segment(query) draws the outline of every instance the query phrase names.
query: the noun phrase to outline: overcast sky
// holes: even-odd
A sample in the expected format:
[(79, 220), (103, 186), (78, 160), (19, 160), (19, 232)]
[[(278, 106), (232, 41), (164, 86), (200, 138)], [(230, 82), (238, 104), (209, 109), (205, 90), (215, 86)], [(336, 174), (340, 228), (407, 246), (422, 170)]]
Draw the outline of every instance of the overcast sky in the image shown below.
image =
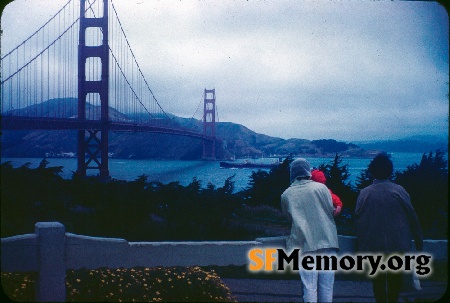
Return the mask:
[[(435, 2), (383, 1), (356, 1), (202, 0), (163, 1), (147, 0), (113, 0), (134, 53), (153, 92), (166, 112), (184, 117), (192, 117), (202, 99), (203, 90), (215, 88), (219, 122), (227, 121), (242, 124), (256, 132), (282, 138), (331, 139), (350, 141), (381, 139), (395, 139), (419, 134), (448, 136), (449, 38), (448, 15), (445, 9)], [(3, 54), (20, 43), (58, 11), (68, 0), (16, 0), (4, 9), (1, 18), (3, 32), (2, 49)]]

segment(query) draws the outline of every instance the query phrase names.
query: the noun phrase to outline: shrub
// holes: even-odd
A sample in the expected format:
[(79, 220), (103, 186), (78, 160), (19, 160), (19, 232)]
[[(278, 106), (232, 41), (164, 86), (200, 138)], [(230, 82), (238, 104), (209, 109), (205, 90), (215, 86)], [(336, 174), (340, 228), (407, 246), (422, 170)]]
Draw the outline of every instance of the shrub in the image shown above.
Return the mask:
[[(199, 267), (160, 267), (152, 268), (137, 267), (128, 269), (122, 268), (114, 269), (102, 268), (94, 270), (83, 269), (67, 271), (66, 280), (66, 301), (71, 302), (128, 302), (132, 301), (149, 302), (236, 302), (227, 286), (222, 283), (220, 279), (214, 271), (205, 271)], [(1, 277), (3, 290), (10, 298), (16, 301), (35, 301), (35, 288), (36, 273), (2, 273)]]

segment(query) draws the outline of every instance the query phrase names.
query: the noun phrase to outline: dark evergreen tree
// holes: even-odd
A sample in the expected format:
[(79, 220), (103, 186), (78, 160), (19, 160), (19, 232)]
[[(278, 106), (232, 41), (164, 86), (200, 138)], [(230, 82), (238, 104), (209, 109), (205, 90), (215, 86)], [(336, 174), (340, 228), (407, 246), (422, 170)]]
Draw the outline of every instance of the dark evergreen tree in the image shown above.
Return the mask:
[[(64, 224), (68, 232), (85, 235), (124, 238), (131, 241), (174, 240), (247, 240), (260, 236), (266, 236), (265, 227), (269, 222), (276, 222), (278, 229), (284, 218), (279, 211), (281, 194), (290, 184), (290, 164), (293, 158), (287, 158), (281, 165), (268, 171), (260, 170), (251, 174), (249, 187), (243, 192), (235, 193), (233, 177), (228, 178), (222, 187), (216, 188), (211, 183), (202, 189), (201, 181), (194, 178), (188, 186), (182, 186), (178, 181), (167, 184), (147, 181), (147, 176), (143, 175), (131, 182), (112, 179), (106, 182), (94, 177), (81, 178), (76, 175), (69, 181), (60, 177), (62, 167), (48, 167), (48, 162), (44, 159), (37, 168), (30, 168), (29, 164), (14, 169), (9, 162), (1, 164), (1, 237), (28, 233), (34, 229), (34, 223), (41, 221), (58, 221)], [(394, 181), (403, 186), (409, 193), (427, 238), (446, 238), (448, 207), (448, 167), (443, 153), (437, 150), (436, 154), (424, 154), (420, 163), (410, 166), (403, 172), (396, 172)], [(349, 181), (348, 165), (342, 165), (342, 158), (337, 153), (332, 162), (320, 166), (327, 178), (327, 186), (340, 197), (344, 205), (342, 214), (335, 219), (341, 234), (351, 234), (351, 220), (357, 193), (353, 191)], [(355, 186), (358, 191), (370, 184), (372, 180), (366, 169), (359, 177)], [(254, 218), (271, 219), (261, 223)]]
[(287, 157), (281, 164), (273, 168), (271, 168), (269, 172), (261, 170), (252, 173), (249, 179), (249, 186), (243, 194), (248, 205), (267, 205), (279, 209), (281, 208), (280, 202), (280, 198), (285, 189), (289, 187), (290, 183), (290, 164), (292, 161), (292, 157)]
[(358, 193), (363, 189), (373, 183), (373, 178), (370, 174), (368, 170), (369, 169), (364, 169), (356, 179), (355, 186)]
[(407, 167), (406, 171), (400, 172), (396, 172), (394, 181), (404, 187), (410, 196), (412, 204), (418, 216), (426, 237), (431, 238), (447, 238), (448, 218), (448, 166), (443, 153), (439, 150), (435, 153), (423, 154), (421, 161), (419, 165), (415, 164)]
[(319, 169), (323, 171), (327, 179), (326, 185), (337, 195), (338, 195), (343, 203), (343, 208), (351, 214), (353, 214), (356, 202), (356, 195), (353, 189), (349, 180), (350, 175), (348, 169), (348, 164), (342, 165), (342, 158), (337, 152), (334, 158), (331, 163), (325, 164), (320, 164)]

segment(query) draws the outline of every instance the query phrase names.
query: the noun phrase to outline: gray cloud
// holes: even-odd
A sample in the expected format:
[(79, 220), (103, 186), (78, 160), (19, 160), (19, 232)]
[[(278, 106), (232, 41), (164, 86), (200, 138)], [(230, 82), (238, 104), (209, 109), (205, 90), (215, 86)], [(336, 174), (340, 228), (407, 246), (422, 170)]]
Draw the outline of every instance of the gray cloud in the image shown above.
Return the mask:
[[(396, 138), (418, 134), (448, 135), (448, 17), (444, 9), (434, 2), (380, 1), (376, 2), (330, 1), (143, 1), (115, 0), (114, 3), (131, 45), (146, 78), (162, 106), (167, 112), (190, 118), (201, 101), (204, 88), (215, 88), (220, 121), (229, 121), (242, 124), (257, 132), (284, 138), (294, 137), (311, 139), (330, 138), (350, 141), (354, 140)], [(23, 34), (12, 15), (19, 13), (16, 9), (6, 17), (8, 26), (13, 27), (19, 37), (26, 37), (32, 27), (23, 28)], [(21, 39), (9, 37), (6, 26), (2, 40), (12, 44)], [(36, 2), (16, 0), (18, 6), (23, 3), (27, 7)], [(47, 10), (55, 9), (60, 1), (53, 1)], [(36, 5), (32, 10), (39, 16), (44, 14)]]

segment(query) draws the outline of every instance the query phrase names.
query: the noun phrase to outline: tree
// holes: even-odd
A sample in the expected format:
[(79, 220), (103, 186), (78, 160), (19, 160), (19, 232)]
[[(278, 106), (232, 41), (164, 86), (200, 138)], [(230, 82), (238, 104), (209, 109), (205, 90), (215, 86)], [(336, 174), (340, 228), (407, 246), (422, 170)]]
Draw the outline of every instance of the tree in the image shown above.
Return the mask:
[(285, 189), (289, 187), (290, 183), (290, 163), (294, 160), (290, 157), (287, 157), (281, 164), (273, 168), (271, 168), (269, 172), (260, 170), (253, 172), (250, 177), (249, 186), (243, 194), (246, 200), (246, 203), (250, 205), (267, 205), (279, 209), (281, 208), (280, 202), (280, 198)]
[(406, 171), (400, 172), (396, 172), (394, 181), (405, 188), (410, 196), (412, 204), (417, 214), (425, 236), (431, 238), (447, 238), (448, 216), (448, 169), (447, 162), (444, 157), (444, 153), (438, 150), (434, 155), (431, 151), (428, 155), (424, 153), (419, 165), (415, 164), (407, 167)]
[(364, 169), (357, 178), (355, 183), (356, 189), (358, 193), (363, 189), (373, 183), (373, 178), (370, 174), (368, 170), (369, 169)]
[(48, 161), (43, 159), (37, 168), (30, 168), (30, 162), (18, 168), (13, 168), (10, 162), (1, 163), (1, 231), (2, 237), (17, 234), (25, 233), (33, 229), (34, 223), (38, 221), (53, 221), (57, 219), (64, 222), (67, 214), (65, 207), (67, 200), (64, 192), (66, 181), (59, 175), (62, 171), (62, 167), (47, 167)]
[(343, 203), (343, 207), (352, 214), (354, 210), (356, 203), (356, 195), (353, 189), (349, 180), (350, 175), (348, 171), (348, 164), (342, 165), (342, 159), (337, 152), (334, 158), (329, 164), (320, 164), (319, 169), (323, 171), (327, 179), (326, 185), (337, 195), (339, 196)]

